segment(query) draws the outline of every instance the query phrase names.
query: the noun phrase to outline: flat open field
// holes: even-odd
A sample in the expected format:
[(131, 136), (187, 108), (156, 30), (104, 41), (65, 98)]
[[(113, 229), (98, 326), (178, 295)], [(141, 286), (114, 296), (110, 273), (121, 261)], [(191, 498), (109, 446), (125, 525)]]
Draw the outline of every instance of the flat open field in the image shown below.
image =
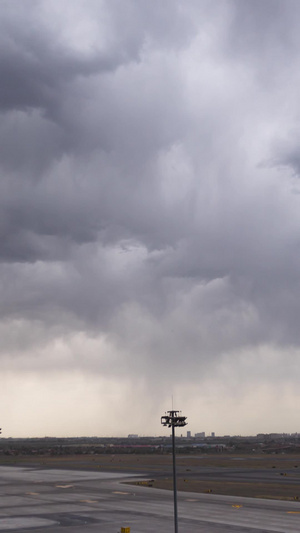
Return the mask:
[[(216, 455), (191, 455), (187, 456), (177, 455), (177, 488), (181, 491), (227, 495), (299, 501), (300, 510), (300, 455), (254, 455), (248, 456), (228, 455), (224, 453)], [(172, 458), (171, 454), (158, 455), (126, 454), (115, 455), (103, 454), (99, 455), (71, 455), (59, 457), (41, 456), (20, 456), (16, 457), (4, 456), (0, 457), (0, 465), (37, 466), (44, 468), (55, 468), (119, 472), (125, 473), (129, 475), (142, 475), (142, 481), (133, 480), (132, 483), (158, 488), (172, 489)]]

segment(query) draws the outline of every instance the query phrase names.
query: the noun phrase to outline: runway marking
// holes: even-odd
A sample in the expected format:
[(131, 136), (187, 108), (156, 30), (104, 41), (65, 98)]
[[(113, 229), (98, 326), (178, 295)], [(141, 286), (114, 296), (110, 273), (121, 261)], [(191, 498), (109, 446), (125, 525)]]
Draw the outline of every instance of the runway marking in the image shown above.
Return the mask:
[(127, 492), (117, 491), (113, 491), (113, 494), (119, 494), (126, 495), (130, 493)]
[(81, 503), (98, 503), (98, 501), (96, 500), (91, 500), (87, 499), (85, 500), (80, 500)]
[(240, 505), (236, 504), (237, 505), (232, 505), (233, 508), (239, 509), (243, 507), (244, 506)]
[(28, 495), (38, 495), (41, 493), (33, 492), (28, 492), (24, 494)]
[(196, 502), (199, 500), (195, 499), (187, 499), (184, 501), (191, 502)]
[(28, 529), (37, 528), (43, 528), (56, 525), (59, 523), (55, 520), (47, 519), (36, 517), (7, 517), (5, 518), (0, 518), (0, 530), (19, 530), (24, 528)]
[(287, 511), (287, 514), (300, 514), (300, 511)]
[(57, 488), (61, 488), (65, 489), (73, 487), (75, 485), (70, 484), (68, 485), (56, 485)]

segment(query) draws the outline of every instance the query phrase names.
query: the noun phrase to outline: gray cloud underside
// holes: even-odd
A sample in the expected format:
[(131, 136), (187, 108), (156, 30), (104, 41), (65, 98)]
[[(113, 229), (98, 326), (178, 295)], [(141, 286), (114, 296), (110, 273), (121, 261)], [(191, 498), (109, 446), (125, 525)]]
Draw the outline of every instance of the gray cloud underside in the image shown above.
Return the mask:
[[(1, 298), (0, 311), (4, 326), (12, 321), (42, 322), (46, 330), (30, 340), (29, 344), (48, 342), (47, 328), (59, 336), (82, 330), (107, 336), (126, 360), (139, 356), (145, 369), (174, 360), (180, 367), (183, 352), (193, 368), (207, 358), (265, 344), (299, 347), (300, 337), (298, 322), (300, 307), (299, 267), (300, 217), (298, 186), (299, 156), (299, 3), (293, 1), (209, 2), (153, 1), (101, 2), (70, 2), (66, 8), (46, 2), (1, 2), (2, 18), (0, 37), (0, 230), (1, 234), (0, 267)], [(13, 343), (4, 332), (4, 349), (13, 350)]]

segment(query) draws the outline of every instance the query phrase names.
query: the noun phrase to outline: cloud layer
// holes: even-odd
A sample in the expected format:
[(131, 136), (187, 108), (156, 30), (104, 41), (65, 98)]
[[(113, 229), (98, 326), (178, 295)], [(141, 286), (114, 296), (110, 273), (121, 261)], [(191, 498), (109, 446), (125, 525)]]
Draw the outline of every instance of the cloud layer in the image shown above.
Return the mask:
[[(2, 1), (0, 42), (0, 208), (1, 360), (6, 382), (2, 399), (11, 407), (1, 415), (10, 435), (47, 433), (44, 420), (52, 434), (96, 434), (159, 433), (159, 413), (170, 407), (171, 394), (190, 418), (191, 430), (244, 433), (267, 431), (297, 431), (296, 418), (291, 407), (298, 400), (300, 288), (299, 277), (300, 218), (299, 175), (300, 106), (299, 102), (300, 42), (298, 2), (278, 0), (226, 1), (216, 4), (203, 0), (151, 2), (140, 0), (69, 1), (63, 6), (57, 1), (29, 0), (25, 2)], [(72, 417), (74, 405), (91, 416), (78, 424)], [(274, 419), (273, 414), (278, 388), (283, 392), (279, 418)], [(131, 410), (134, 422), (124, 423), (124, 414)], [(233, 421), (229, 414), (233, 405), (240, 413)], [(149, 429), (144, 427), (145, 411), (149, 419)], [(101, 411), (101, 422), (92, 426)], [(264, 403), (263, 415), (256, 410)]]

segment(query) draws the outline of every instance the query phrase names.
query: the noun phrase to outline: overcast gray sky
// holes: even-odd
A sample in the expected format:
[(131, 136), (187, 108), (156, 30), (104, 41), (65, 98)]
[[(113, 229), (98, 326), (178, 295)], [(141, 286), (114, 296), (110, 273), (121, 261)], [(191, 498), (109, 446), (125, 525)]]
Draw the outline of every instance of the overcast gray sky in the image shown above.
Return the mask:
[(0, 416), (4, 436), (165, 434), (159, 418), (172, 404), (188, 416), (189, 430), (233, 434), (299, 431), (300, 371), (300, 9), (299, 0), (79, 0), (0, 0), (0, 285), (0, 361), (1, 367)]

